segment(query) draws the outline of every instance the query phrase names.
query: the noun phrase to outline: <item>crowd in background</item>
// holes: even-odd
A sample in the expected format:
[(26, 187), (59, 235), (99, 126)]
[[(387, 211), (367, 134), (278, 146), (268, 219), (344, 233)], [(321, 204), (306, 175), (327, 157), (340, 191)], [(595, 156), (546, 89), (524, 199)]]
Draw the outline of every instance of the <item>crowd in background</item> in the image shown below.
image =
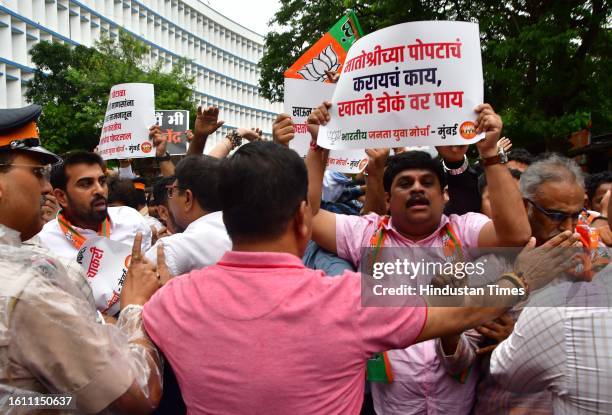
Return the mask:
[[(539, 414), (612, 413), (612, 345), (610, 200), (612, 172), (585, 173), (573, 160), (558, 154), (533, 155), (502, 136), (503, 121), (488, 104), (478, 105), (476, 126), (486, 137), (476, 144), (479, 160), (467, 159), (468, 145), (420, 149), (402, 148), (365, 150), (369, 161), (364, 171), (353, 176), (326, 170), (328, 151), (317, 145), (318, 128), (329, 121), (330, 102), (323, 102), (307, 119), (312, 142), (305, 160), (289, 147), (296, 132), (290, 115), (280, 114), (273, 126), (273, 141), (262, 140), (261, 129), (236, 129), (203, 156), (205, 140), (221, 126), (218, 108), (199, 108), (188, 151), (178, 162), (166, 152), (166, 137), (156, 125), (149, 129), (159, 169), (155, 176), (138, 172), (126, 159), (114, 170), (95, 152), (76, 151), (60, 157), (41, 148), (36, 138), (15, 138), (16, 127), (35, 121), (41, 110), (34, 107), (17, 115), (17, 123), (1, 127), (0, 156), (0, 404), (2, 413), (27, 413), (29, 409), (12, 404), (10, 398), (38, 393), (71, 395), (81, 413), (300, 414)], [(487, 276), (492, 285), (520, 289), (523, 295), (497, 297), (494, 304), (465, 304), (441, 307), (422, 296), (402, 306), (370, 307), (362, 304), (364, 249), (403, 247), (402, 254), (416, 262), (419, 248), (443, 248), (437, 260), (451, 263), (476, 248), (515, 247), (522, 253)], [(93, 284), (76, 261), (81, 245), (96, 235), (132, 246), (131, 262), (117, 301), (120, 312), (110, 313), (95, 301), (106, 288)], [(385, 379), (374, 379), (375, 366), (384, 367)], [(451, 276), (440, 276), (441, 284), (452, 284)]]

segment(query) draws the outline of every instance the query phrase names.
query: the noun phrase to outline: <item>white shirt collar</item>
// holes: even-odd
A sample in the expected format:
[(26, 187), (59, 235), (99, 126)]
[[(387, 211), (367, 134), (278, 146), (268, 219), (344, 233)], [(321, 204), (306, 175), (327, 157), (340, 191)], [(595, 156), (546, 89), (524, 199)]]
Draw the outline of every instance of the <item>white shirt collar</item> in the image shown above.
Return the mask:
[(222, 211), (211, 212), (200, 217), (189, 224), (183, 233), (194, 230), (199, 229), (199, 227), (205, 224), (213, 222), (222, 222)]

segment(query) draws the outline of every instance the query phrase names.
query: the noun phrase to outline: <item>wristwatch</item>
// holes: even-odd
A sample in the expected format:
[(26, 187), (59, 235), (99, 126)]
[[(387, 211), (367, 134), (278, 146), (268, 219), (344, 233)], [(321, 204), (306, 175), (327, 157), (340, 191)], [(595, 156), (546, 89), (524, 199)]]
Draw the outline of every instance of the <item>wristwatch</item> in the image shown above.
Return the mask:
[(486, 158), (480, 158), (481, 162), (484, 167), (493, 165), (498, 164), (505, 164), (509, 161), (507, 155), (501, 146), (498, 150), (498, 154), (495, 156), (490, 157)]
[(467, 170), (469, 166), (468, 158), (465, 154), (464, 157), (463, 163), (460, 167), (456, 168), (448, 168), (443, 159), (442, 160), (442, 164), (444, 171), (445, 171), (449, 174), (455, 176), (461, 174)]
[(171, 156), (167, 151), (164, 156), (160, 157), (157, 157), (157, 160), (160, 161), (169, 161), (171, 158)]

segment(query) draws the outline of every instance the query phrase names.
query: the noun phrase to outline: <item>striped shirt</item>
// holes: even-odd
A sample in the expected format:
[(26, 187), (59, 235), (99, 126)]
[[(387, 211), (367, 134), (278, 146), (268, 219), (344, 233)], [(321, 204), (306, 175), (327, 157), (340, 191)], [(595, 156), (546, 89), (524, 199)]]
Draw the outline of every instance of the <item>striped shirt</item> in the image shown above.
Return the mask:
[[(490, 368), (492, 377), (501, 385), (515, 392), (524, 393), (549, 390), (553, 397), (553, 410), (555, 414), (612, 414), (612, 265), (597, 274), (592, 283), (564, 281), (541, 291), (522, 312), (511, 336), (499, 345), (492, 354)], [(550, 302), (551, 297), (563, 301), (564, 305), (553, 307), (538, 307), (533, 305)]]

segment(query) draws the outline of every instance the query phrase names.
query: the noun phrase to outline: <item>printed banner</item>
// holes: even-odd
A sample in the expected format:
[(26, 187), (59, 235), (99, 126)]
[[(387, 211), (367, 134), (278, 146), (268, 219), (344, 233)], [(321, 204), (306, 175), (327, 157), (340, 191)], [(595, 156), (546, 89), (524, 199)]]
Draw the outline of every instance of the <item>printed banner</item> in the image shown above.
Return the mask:
[(284, 74), (284, 78), (290, 78), (303, 79), (311, 81), (325, 82), (327, 78), (325, 72), (327, 70), (340, 72), (348, 51), (356, 40), (364, 35), (355, 14), (351, 11), (344, 16), (321, 38), (301, 56), (297, 60)]
[[(307, 119), (313, 109), (320, 105), (323, 101), (331, 99), (336, 85), (289, 78), (285, 78), (284, 91), (284, 111), (291, 116), (294, 123), (295, 134), (289, 146), (298, 153), (304, 159), (309, 149), (311, 137), (307, 129)], [(328, 169), (344, 173), (360, 173), (367, 163), (367, 156), (363, 150), (331, 150), (328, 160)]]
[(187, 151), (187, 141), (185, 131), (189, 130), (189, 111), (185, 110), (156, 110), (155, 113), (156, 124), (160, 126), (162, 133), (167, 139), (167, 152), (171, 155), (184, 155)]
[(477, 116), (473, 109), (483, 102), (483, 83), (478, 24), (459, 22), (427, 21), (400, 24), (379, 30), (358, 40), (348, 53), (343, 73), (337, 85), (332, 99), (331, 120), (319, 133), (318, 144), (329, 149), (342, 149), (471, 144), (483, 138), (484, 134), (477, 135), (474, 122)]
[(154, 99), (154, 89), (152, 84), (138, 83), (127, 83), (113, 86), (111, 89), (98, 149), (103, 159), (119, 159), (153, 157), (155, 154), (152, 143), (148, 140), (149, 129), (155, 122)]
[(363, 149), (359, 149), (357, 150), (353, 150), (331, 151), (330, 152), (327, 163), (327, 170), (350, 174), (354, 174), (362, 172), (368, 164), (368, 157)]
[(126, 277), (131, 257), (131, 246), (99, 236), (87, 239), (81, 247), (77, 255), (77, 261), (85, 271), (88, 281), (91, 286), (97, 309), (105, 314), (113, 315), (120, 311), (120, 293)]

